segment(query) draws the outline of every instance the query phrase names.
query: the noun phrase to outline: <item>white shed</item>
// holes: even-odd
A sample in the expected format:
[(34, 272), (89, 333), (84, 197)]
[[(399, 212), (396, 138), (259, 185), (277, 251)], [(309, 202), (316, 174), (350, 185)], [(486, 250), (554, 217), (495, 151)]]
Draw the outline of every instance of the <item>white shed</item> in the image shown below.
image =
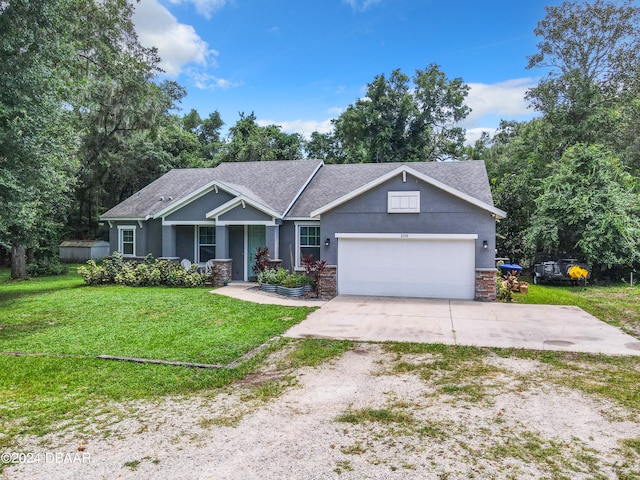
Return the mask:
[(96, 260), (101, 260), (109, 254), (109, 243), (105, 241), (95, 240), (69, 240), (61, 243), (59, 247), (59, 257), (64, 262), (84, 262), (91, 259)]

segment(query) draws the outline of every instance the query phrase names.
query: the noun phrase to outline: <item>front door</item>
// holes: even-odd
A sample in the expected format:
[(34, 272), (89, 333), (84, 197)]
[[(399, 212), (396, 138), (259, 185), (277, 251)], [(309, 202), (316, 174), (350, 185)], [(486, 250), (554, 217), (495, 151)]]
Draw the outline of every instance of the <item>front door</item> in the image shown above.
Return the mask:
[(242, 281), (256, 279), (252, 269), (255, 264), (255, 255), (257, 247), (264, 247), (266, 244), (266, 227), (263, 225), (234, 225), (228, 227), (229, 235), (229, 255), (232, 260), (232, 280)]
[(244, 226), (240, 225), (240, 226), (228, 226), (229, 240), (229, 256), (232, 260), (232, 280), (244, 281), (245, 275), (244, 236)]
[(255, 275), (253, 272), (253, 268), (255, 264), (255, 257), (257, 248), (266, 246), (266, 227), (263, 225), (248, 225), (248, 233), (247, 276), (251, 281), (251, 279), (255, 280)]

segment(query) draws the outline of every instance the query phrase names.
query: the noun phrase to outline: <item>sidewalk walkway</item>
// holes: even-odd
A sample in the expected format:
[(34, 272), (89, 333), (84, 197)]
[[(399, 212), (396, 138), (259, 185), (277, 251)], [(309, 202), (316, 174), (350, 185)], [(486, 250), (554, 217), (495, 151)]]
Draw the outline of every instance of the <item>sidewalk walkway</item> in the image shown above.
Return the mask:
[(230, 283), (229, 285), (212, 290), (211, 293), (221, 295), (255, 303), (299, 307), (303, 306), (312, 307), (320, 307), (328, 302), (315, 299), (291, 299), (275, 294), (263, 292), (257, 288), (259, 284), (242, 282), (240, 283)]

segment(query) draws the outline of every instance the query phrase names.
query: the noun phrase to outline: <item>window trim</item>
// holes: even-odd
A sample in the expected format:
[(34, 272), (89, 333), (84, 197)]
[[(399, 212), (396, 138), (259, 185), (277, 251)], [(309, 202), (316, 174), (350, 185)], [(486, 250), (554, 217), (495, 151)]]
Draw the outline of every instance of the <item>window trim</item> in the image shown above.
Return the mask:
[[(195, 225), (195, 246), (194, 259), (199, 263), (203, 263), (207, 260), (202, 260), (200, 257), (200, 248), (203, 246), (213, 246), (215, 250), (217, 247), (217, 236), (216, 225), (206, 224), (208, 225)], [(215, 244), (200, 244), (200, 232), (201, 228), (213, 228), (214, 234)]]
[[(137, 226), (133, 225), (118, 225), (118, 252), (122, 253), (123, 257), (136, 257), (136, 253), (137, 233), (136, 235)], [(123, 232), (125, 231), (132, 231), (133, 235), (133, 239), (132, 242), (125, 242), (128, 243), (132, 243), (133, 245), (132, 254), (124, 254), (124, 247)]]
[[(306, 221), (302, 222), (295, 222), (295, 261), (294, 270), (301, 270), (304, 268), (302, 264), (301, 252), (300, 233), (301, 227), (316, 227), (320, 228), (321, 226), (319, 221)], [(320, 239), (320, 243), (317, 247), (321, 249), (322, 245), (322, 241)], [(321, 234), (319, 234), (319, 238), (321, 239)], [(320, 258), (316, 259), (320, 261)]]

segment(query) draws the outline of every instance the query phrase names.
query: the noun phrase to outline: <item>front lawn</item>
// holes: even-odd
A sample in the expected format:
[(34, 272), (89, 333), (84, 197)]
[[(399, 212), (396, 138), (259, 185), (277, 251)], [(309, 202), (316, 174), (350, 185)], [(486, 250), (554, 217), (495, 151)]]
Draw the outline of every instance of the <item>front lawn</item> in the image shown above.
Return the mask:
[[(252, 304), (212, 294), (205, 288), (186, 289), (168, 288), (134, 288), (118, 286), (86, 287), (73, 267), (68, 275), (12, 282), (6, 269), (0, 271), (0, 433), (0, 447), (9, 447), (17, 434), (42, 434), (62, 420), (73, 421), (96, 405), (105, 406), (109, 401), (144, 399), (170, 394), (180, 394), (205, 390), (225, 385), (256, 367), (257, 359), (234, 369), (208, 370), (148, 364), (138, 364), (95, 359), (98, 354), (214, 364), (227, 364), (304, 319), (311, 309)], [(10, 352), (19, 352), (25, 356), (6, 355)]]

